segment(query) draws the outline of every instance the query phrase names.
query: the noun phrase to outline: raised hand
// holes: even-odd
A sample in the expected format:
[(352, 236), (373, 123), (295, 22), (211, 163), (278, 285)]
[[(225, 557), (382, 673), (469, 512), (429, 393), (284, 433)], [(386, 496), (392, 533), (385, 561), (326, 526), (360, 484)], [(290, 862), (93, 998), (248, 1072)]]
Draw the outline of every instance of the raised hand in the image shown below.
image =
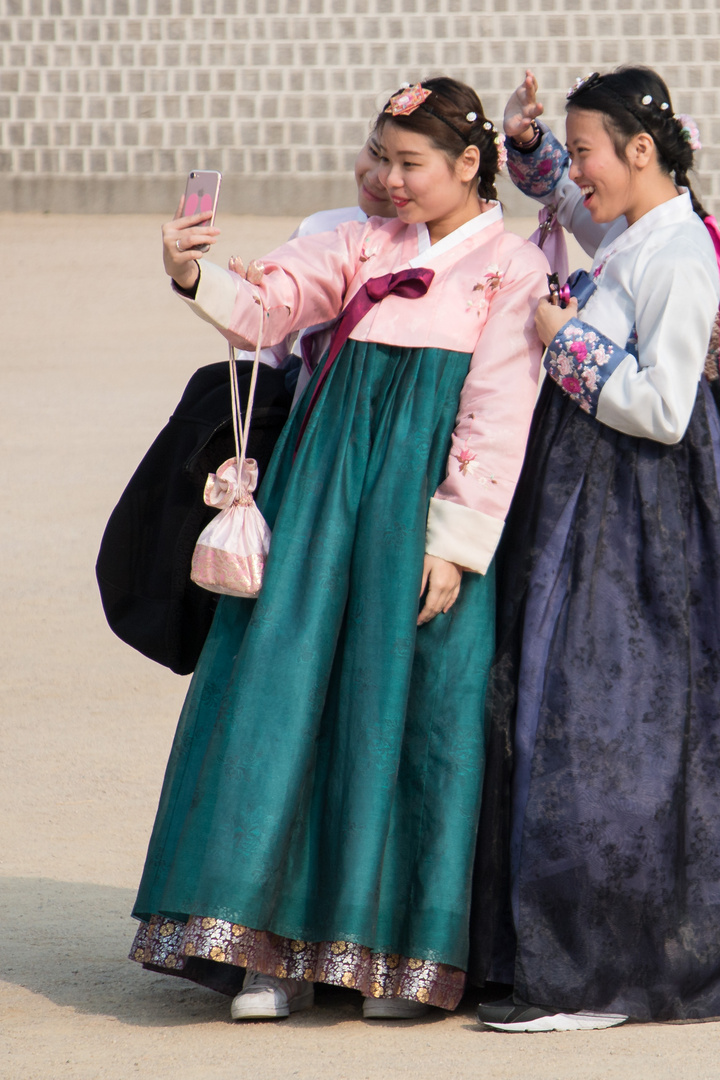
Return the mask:
[(205, 211), (191, 215), (183, 216), (184, 195), (180, 200), (173, 219), (162, 226), (163, 248), (163, 260), (166, 273), (182, 288), (191, 288), (197, 279), (199, 272), (197, 262), (220, 235), (220, 230), (212, 226), (202, 224), (211, 217), (211, 212)]
[(530, 140), (522, 137), (531, 134), (532, 122), (543, 113), (544, 107), (536, 98), (538, 87), (537, 81), (533, 73), (528, 68), (523, 82), (513, 93), (506, 104), (503, 120), (504, 131), (507, 136), (521, 142)]

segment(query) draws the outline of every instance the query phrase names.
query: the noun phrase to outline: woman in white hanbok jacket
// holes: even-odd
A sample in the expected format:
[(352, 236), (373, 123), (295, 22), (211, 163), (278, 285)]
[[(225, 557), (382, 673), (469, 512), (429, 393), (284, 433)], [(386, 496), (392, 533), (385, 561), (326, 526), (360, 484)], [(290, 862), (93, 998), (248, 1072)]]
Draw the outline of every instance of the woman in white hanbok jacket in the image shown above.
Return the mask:
[(704, 213), (686, 182), (697, 140), (690, 118), (674, 116), (667, 88), (654, 72), (637, 67), (581, 81), (568, 97), (567, 152), (535, 118), (541, 113), (531, 72), (508, 104), (505, 131), (517, 141), (510, 150), (510, 174), (520, 189), (550, 205), (593, 257), (592, 272), (571, 280), (574, 295), (565, 308), (541, 300), (537, 317), (547, 373), (531, 431), (526, 459), (499, 555), (499, 646), (492, 683), (488, 798), (478, 856), (473, 933), (479, 974), (487, 970), (488, 913), (493, 910), (498, 934), (491, 975), (514, 986), (513, 999), (479, 1007), (485, 1025), (513, 1031), (608, 1027), (630, 1017), (643, 1020), (718, 1016), (720, 1006), (720, 428), (703, 369), (720, 293), (716, 256)]

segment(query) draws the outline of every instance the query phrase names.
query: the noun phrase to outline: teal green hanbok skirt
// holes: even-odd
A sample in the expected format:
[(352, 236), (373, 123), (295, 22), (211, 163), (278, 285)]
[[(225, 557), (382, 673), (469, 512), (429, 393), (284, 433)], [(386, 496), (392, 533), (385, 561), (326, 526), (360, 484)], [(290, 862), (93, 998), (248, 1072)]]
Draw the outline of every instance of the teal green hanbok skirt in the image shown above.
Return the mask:
[(368, 996), (402, 996), (453, 1008), (462, 992), (467, 961), (470, 883), (484, 768), (483, 700), (494, 641), (494, 576), (466, 572), (454, 607), (418, 629), (417, 622), (429, 499), (443, 480), (469, 355), (433, 349), (405, 349), (350, 340), (333, 366), (295, 456), (298, 434), (314, 380), (283, 431), (257, 501), (274, 533), (261, 596), (255, 601), (223, 597), (196, 670), (177, 729), (134, 914), (142, 921), (131, 957), (148, 965), (220, 986), (220, 981), (198, 976), (191, 959), (276, 974), (355, 986)]

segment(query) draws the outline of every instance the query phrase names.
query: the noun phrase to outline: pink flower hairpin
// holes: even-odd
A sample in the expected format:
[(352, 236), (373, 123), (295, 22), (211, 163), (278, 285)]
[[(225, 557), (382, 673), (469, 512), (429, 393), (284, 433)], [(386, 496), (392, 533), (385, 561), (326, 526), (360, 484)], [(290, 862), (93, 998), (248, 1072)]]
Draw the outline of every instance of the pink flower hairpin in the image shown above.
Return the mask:
[(687, 114), (676, 114), (674, 118), (680, 126), (682, 136), (693, 151), (698, 151), (702, 149), (702, 145), (698, 127), (694, 119)]
[(411, 114), (431, 95), (432, 91), (423, 87), (420, 82), (412, 86), (403, 88), (391, 97), (385, 112), (395, 116)]
[(498, 133), (495, 137), (495, 142), (498, 152), (498, 171), (504, 170), (507, 165), (508, 155), (506, 145), (506, 141), (504, 133)]

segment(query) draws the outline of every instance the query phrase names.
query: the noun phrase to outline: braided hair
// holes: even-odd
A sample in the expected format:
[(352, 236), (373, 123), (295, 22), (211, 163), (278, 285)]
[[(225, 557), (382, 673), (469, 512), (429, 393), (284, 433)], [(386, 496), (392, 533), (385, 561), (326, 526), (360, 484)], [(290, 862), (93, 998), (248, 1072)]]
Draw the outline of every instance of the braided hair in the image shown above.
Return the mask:
[(428, 100), (407, 115), (394, 115), (384, 112), (391, 102), (386, 103), (375, 124), (375, 130), (379, 137), (386, 123), (391, 122), (403, 129), (425, 135), (434, 147), (445, 153), (452, 166), (469, 145), (477, 146), (481, 155), (476, 176), (478, 197), (483, 201), (498, 200), (495, 181), (499, 168), (500, 147), (496, 140), (498, 134), (492, 122), (485, 116), (482, 104), (477, 94), (470, 86), (448, 77), (437, 77), (423, 81), (422, 88), (433, 93)]
[(661, 169), (673, 178), (676, 186), (688, 188), (694, 211), (703, 219), (709, 215), (693, 192), (688, 176), (693, 166), (694, 153), (681, 120), (675, 117), (667, 85), (651, 68), (626, 66), (605, 75), (594, 75), (583, 81), (569, 94), (566, 109), (580, 109), (599, 112), (620, 160), (626, 160), (626, 147), (633, 137), (643, 132), (649, 134), (654, 141)]

